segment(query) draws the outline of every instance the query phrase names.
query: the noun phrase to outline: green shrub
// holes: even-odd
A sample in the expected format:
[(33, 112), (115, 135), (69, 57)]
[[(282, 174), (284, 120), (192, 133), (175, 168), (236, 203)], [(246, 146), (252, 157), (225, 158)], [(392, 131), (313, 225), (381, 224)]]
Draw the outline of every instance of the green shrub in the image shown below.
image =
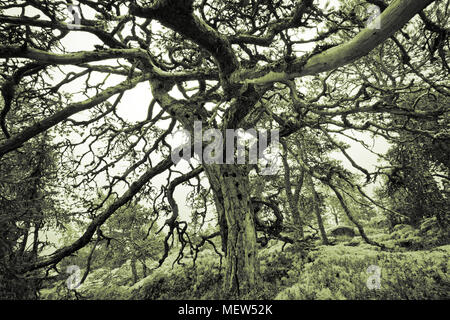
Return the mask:
[[(128, 261), (119, 267), (111, 270), (107, 268), (102, 268), (91, 271), (88, 275), (84, 283), (74, 290), (68, 290), (66, 281), (69, 275), (63, 273), (57, 276), (59, 279), (54, 283), (52, 287), (40, 290), (40, 300), (63, 300), (84, 299), (107, 300), (116, 300), (127, 299), (129, 296), (129, 287), (132, 283), (131, 282), (132, 277), (130, 263)], [(81, 275), (83, 274), (84, 270), (82, 270)]]
[[(448, 274), (449, 267), (450, 245), (429, 251), (423, 251), (399, 253), (382, 252), (358, 247), (341, 246), (323, 247), (318, 251), (311, 253), (309, 259), (314, 261), (306, 264), (303, 271), (295, 284), (279, 293), (275, 299), (305, 299), (309, 300), (324, 299), (443, 299), (449, 298), (450, 286), (450, 278)], [(366, 283), (371, 275), (366, 271), (371, 264), (381, 268), (380, 289), (369, 289)]]
[(278, 243), (276, 244), (265, 248), (259, 252), (260, 266), (260, 270), (263, 286), (253, 298), (256, 299), (273, 299), (276, 295), (280, 287), (285, 287), (289, 285), (300, 275), (301, 265), (299, 262), (301, 255), (297, 247), (289, 246), (282, 251), (282, 243)]
[(36, 299), (36, 293), (38, 289), (37, 283), (33, 281), (19, 275), (12, 275), (7, 271), (1, 269), (4, 269), (0, 267), (0, 300), (32, 300)]
[(396, 246), (408, 249), (409, 250), (417, 250), (426, 249), (449, 244), (450, 236), (449, 230), (444, 230), (438, 226), (435, 216), (431, 218), (424, 219), (420, 226), (416, 229), (409, 225), (403, 224), (399, 224), (394, 227), (392, 232), (389, 236), (388, 242), (392, 243)]
[(158, 269), (154, 270), (152, 274), (140, 281), (130, 288), (130, 299), (168, 300), (195, 299), (221, 299), (221, 294), (222, 276), (219, 261), (212, 251), (204, 254), (197, 260), (195, 267), (189, 264), (183, 265), (174, 265), (173, 269), (171, 264), (165, 264)]

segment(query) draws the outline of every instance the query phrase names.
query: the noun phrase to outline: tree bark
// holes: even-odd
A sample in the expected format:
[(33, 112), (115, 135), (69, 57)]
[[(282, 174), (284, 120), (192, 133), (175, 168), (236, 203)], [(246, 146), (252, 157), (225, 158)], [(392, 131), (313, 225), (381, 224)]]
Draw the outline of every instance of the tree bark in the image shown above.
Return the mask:
[(220, 188), (213, 188), (216, 199), (223, 199), (223, 204), (218, 201), (219, 223), (221, 220), (219, 215), (223, 214), (227, 229), (223, 230), (225, 224), (220, 224), (224, 242), (226, 249), (226, 267), (224, 283), (224, 291), (230, 297), (237, 297), (245, 295), (252, 292), (258, 287), (259, 271), (259, 265), (257, 255), (257, 247), (254, 214), (249, 191), (249, 184), (248, 173), (245, 166), (235, 165), (205, 165), (207, 174), (211, 184), (219, 182)]
[(216, 209), (217, 213), (218, 224), (220, 229), (220, 233), (222, 242), (222, 250), (226, 256), (227, 250), (227, 245), (228, 229), (226, 219), (225, 217), (224, 200), (220, 184), (220, 180), (219, 178), (221, 174), (219, 168), (216, 166), (205, 166), (206, 168), (205, 173), (207, 177), (211, 187), (213, 191), (213, 195)]
[(136, 266), (136, 259), (132, 258), (130, 262), (132, 274), (133, 276), (133, 284), (137, 283), (139, 279), (139, 278)]
[(338, 225), (339, 225), (338, 211), (336, 209), (332, 208), (331, 207), (331, 212), (334, 217), (335, 221), (335, 224)]
[(319, 198), (314, 186), (314, 184), (310, 174), (306, 173), (306, 181), (310, 189), (313, 199), (313, 210), (316, 216), (323, 244), (325, 245), (329, 245), (329, 241), (327, 237), (320, 211), (319, 204)]
[(284, 178), (285, 190), (290, 209), (294, 224), (295, 224), (294, 241), (298, 241), (304, 238), (303, 221), (300, 213), (298, 208), (299, 196), (303, 184), (304, 174), (303, 170), (297, 182), (294, 193), (292, 191), (292, 185), (290, 179), (291, 179), (290, 168), (287, 159), (287, 145), (282, 142), (282, 144), (286, 151), (282, 156), (282, 160), (284, 169)]
[(147, 276), (147, 268), (144, 261), (140, 260), (142, 261), (140, 261), (142, 266), (142, 270), (143, 278), (146, 278)]

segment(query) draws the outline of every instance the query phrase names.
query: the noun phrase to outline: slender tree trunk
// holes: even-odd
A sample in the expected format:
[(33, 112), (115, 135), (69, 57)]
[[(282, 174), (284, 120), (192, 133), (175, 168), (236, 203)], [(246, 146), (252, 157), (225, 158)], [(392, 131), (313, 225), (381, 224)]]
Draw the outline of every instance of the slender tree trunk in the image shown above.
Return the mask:
[(333, 208), (331, 208), (331, 212), (334, 217), (335, 220), (335, 224), (338, 225), (339, 225), (339, 221), (338, 214), (337, 210)]
[(133, 258), (132, 257), (130, 264), (131, 264), (131, 268), (133, 277), (133, 284), (137, 283), (139, 279), (136, 266), (136, 260)]
[(144, 262), (141, 261), (142, 269), (142, 273), (144, 278), (147, 277), (147, 268)]
[(248, 174), (244, 166), (223, 164), (225, 165), (205, 165), (207, 173), (211, 184), (219, 182), (220, 188), (213, 188), (213, 192), (218, 192), (216, 199), (223, 199), (223, 204), (219, 204), (218, 211), (223, 210), (219, 215), (223, 214), (226, 225), (226, 230), (223, 230), (224, 226), (222, 222), (220, 225), (223, 233), (226, 239), (222, 240), (226, 242), (226, 264), (224, 284), (224, 291), (231, 297), (238, 297), (249, 293), (258, 287), (259, 271), (259, 267), (257, 255), (257, 247), (254, 214), (250, 198)]
[(329, 242), (329, 241), (327, 237), (323, 223), (319, 206), (319, 198), (317, 193), (315, 189), (313, 181), (309, 173), (305, 173), (306, 177), (306, 181), (308, 185), (313, 198), (313, 210), (316, 216), (323, 244), (328, 246)]
[(366, 243), (384, 248), (386, 247), (384, 245), (369, 239), (364, 230), (363, 226), (355, 219), (347, 205), (343, 197), (336, 187), (330, 183), (329, 182), (329, 187), (333, 190), (337, 197), (344, 211), (349, 219), (357, 228), (361, 236)]

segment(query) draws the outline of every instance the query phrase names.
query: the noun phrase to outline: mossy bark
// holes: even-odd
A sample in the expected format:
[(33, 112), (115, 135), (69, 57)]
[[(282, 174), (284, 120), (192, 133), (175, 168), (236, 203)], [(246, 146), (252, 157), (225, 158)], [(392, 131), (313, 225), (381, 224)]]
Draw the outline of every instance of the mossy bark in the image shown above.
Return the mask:
[(224, 285), (224, 292), (230, 297), (237, 297), (249, 294), (258, 287), (259, 279), (259, 267), (257, 253), (256, 231), (255, 227), (254, 214), (251, 202), (249, 190), (249, 180), (245, 166), (233, 165), (209, 165), (206, 171), (211, 183), (216, 185), (212, 188), (216, 194), (216, 205), (218, 201), (219, 221), (222, 221), (221, 226), (223, 238), (225, 245), (226, 263)]
[(314, 186), (314, 183), (310, 175), (311, 174), (306, 174), (306, 181), (309, 187), (313, 200), (313, 210), (316, 216), (318, 225), (320, 232), (323, 244), (328, 246), (329, 242), (324, 226), (319, 206), (319, 202), (320, 200), (316, 190)]

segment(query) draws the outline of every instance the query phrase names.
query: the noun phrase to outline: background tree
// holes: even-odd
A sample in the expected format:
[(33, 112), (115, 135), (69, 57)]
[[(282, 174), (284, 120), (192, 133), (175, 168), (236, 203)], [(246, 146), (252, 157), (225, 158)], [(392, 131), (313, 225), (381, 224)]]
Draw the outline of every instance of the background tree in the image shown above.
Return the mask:
[[(174, 193), (177, 187), (207, 178), (220, 232), (210, 236), (220, 235), (226, 264), (224, 288), (229, 296), (242, 296), (258, 288), (259, 278), (257, 234), (259, 221), (254, 209), (258, 204), (269, 207), (276, 216), (277, 210), (273, 201), (253, 200), (250, 176), (256, 168), (252, 165), (203, 163), (181, 171), (175, 167), (170, 156), (173, 147), (168, 141), (169, 135), (180, 127), (193, 134), (196, 119), (206, 129), (268, 128), (279, 129), (283, 138), (302, 131), (323, 135), (369, 182), (375, 175), (353, 160), (335, 135), (347, 137), (352, 129), (397, 142), (399, 131), (406, 130), (418, 135), (432, 135), (427, 131), (414, 129), (408, 120), (433, 118), (444, 123), (449, 110), (442, 106), (426, 111), (402, 108), (403, 94), (430, 91), (448, 97), (448, 66), (445, 59), (448, 49), (446, 1), (353, 1), (336, 8), (311, 0), (291, 2), (258, 0), (246, 1), (90, 1), (80, 0), (80, 15), (67, 23), (67, 5), (62, 2), (42, 1), (3, 1), (1, 5), (0, 50), (3, 105), (0, 119), (3, 135), (0, 141), (0, 158), (21, 152), (26, 143), (46, 132), (58, 134), (53, 141), (58, 150), (60, 173), (64, 179), (70, 218), (75, 215), (85, 223), (84, 233), (73, 242), (20, 268), (22, 274), (53, 265), (89, 244), (100, 229), (120, 208), (136, 198), (153, 206), (154, 220), (168, 214), (163, 224), (165, 235), (161, 264), (170, 250), (169, 242), (177, 236), (182, 245), (180, 250), (197, 248), (206, 242), (192, 243), (188, 222), (182, 218)], [(315, 191), (315, 183), (321, 182), (334, 192), (348, 218), (355, 224), (366, 241), (372, 243), (351, 211), (351, 197), (343, 192), (348, 189), (365, 195), (357, 177), (353, 177), (336, 163), (308, 163), (314, 159), (304, 147), (301, 156), (321, 234), (326, 244), (326, 232), (321, 226), (320, 198)], [(132, 89), (138, 87), (147, 89), (149, 103), (136, 121), (120, 112)], [(366, 28), (367, 8), (373, 2), (381, 6), (383, 13)], [(80, 43), (75, 50), (70, 50), (67, 41), (80, 34), (93, 41)], [(29, 116), (29, 122), (14, 122), (9, 118), (13, 109)], [(35, 89), (28, 92), (15, 89), (31, 79), (36, 81)], [(21, 100), (38, 104), (37, 112), (30, 114)], [(152, 186), (163, 174), (167, 180), (161, 187)], [(404, 117), (401, 124), (390, 123), (394, 116)], [(99, 189), (104, 189), (105, 198), (98, 202)]]

